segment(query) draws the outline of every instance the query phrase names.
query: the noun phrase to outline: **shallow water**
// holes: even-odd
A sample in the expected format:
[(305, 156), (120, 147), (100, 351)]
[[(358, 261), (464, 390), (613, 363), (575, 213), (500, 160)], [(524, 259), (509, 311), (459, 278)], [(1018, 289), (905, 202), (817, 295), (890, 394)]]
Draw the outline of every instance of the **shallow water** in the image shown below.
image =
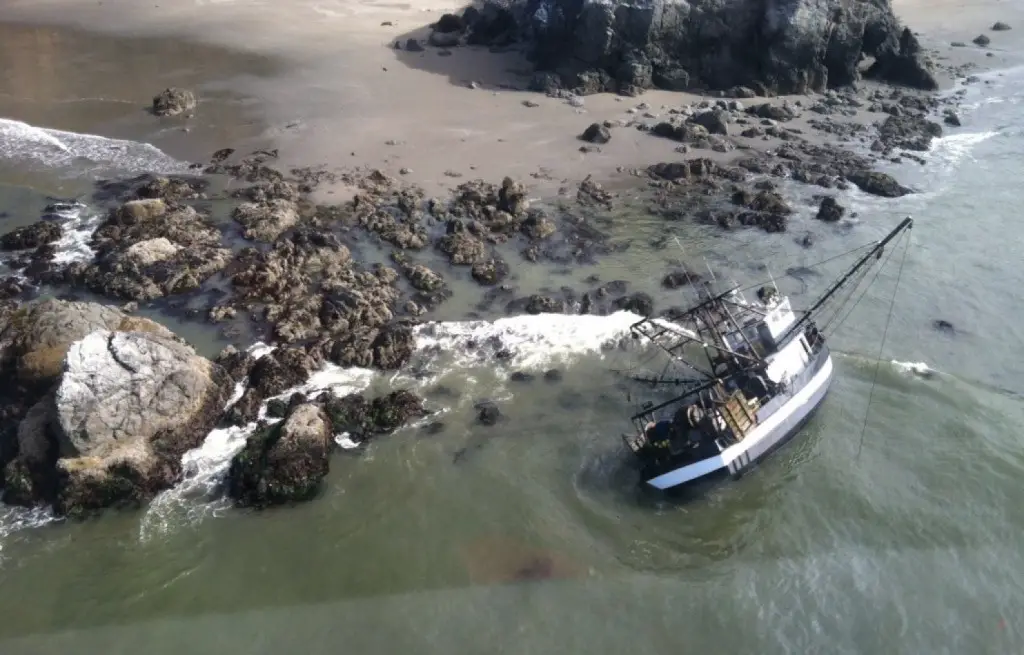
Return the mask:
[[(837, 369), (833, 392), (798, 440), (738, 482), (713, 488), (702, 498), (667, 500), (641, 494), (619, 439), (632, 405), (610, 369), (636, 364), (633, 354), (604, 346), (624, 335), (633, 316), (542, 316), (460, 323), (449, 321), (420, 329), (414, 362), (395, 377), (360, 371), (326, 371), (312, 382), (347, 389), (409, 387), (424, 393), (445, 429), (433, 435), (418, 424), (375, 442), (365, 452), (338, 452), (321, 498), (302, 506), (258, 513), (235, 511), (217, 497), (217, 481), (243, 434), (217, 433), (187, 463), (189, 478), (142, 513), (110, 515), (78, 525), (48, 524), (40, 515), (0, 509), (0, 640), (4, 653), (163, 652), (425, 652), (866, 652), (1003, 653), (1021, 649), (1024, 561), (1017, 543), (1024, 523), (1019, 480), (1024, 471), (1024, 452), (1014, 430), (1024, 419), (1021, 330), (1015, 291), (1024, 284), (1016, 209), (1024, 166), (1024, 71), (1012, 71), (969, 88), (964, 124), (937, 144), (926, 167), (894, 164), (894, 175), (922, 192), (893, 202), (845, 192), (840, 200), (860, 216), (834, 227), (814, 221), (808, 186), (786, 190), (805, 201), (788, 234), (730, 233), (635, 213), (610, 226), (616, 239), (633, 239), (629, 250), (562, 273), (538, 266), (517, 270), (519, 288), (580, 286), (588, 275), (633, 281), (631, 289), (654, 293), (661, 307), (686, 301), (657, 287), (668, 260), (679, 259), (749, 283), (774, 275), (801, 306), (843, 269), (840, 262), (800, 281), (781, 278), (787, 267), (808, 266), (883, 235), (908, 213), (916, 219), (885, 348), (878, 348), (895, 285), (901, 249), (832, 341)], [(517, 357), (504, 365), (468, 346), (498, 335)], [(474, 403), (495, 400), (506, 419), (490, 429), (474, 424)], [(5, 201), (24, 208), (43, 199), (18, 188), (0, 188)], [(441, 319), (455, 319), (471, 304), (460, 300), (442, 308)], [(930, 327), (938, 317), (956, 325), (955, 337)], [(509, 381), (512, 370), (537, 374), (531, 383)], [(809, 230), (817, 244), (805, 250), (795, 240)], [(668, 234), (680, 240), (658, 250), (649, 244)], [(556, 383), (539, 375), (553, 367), (564, 373)]]

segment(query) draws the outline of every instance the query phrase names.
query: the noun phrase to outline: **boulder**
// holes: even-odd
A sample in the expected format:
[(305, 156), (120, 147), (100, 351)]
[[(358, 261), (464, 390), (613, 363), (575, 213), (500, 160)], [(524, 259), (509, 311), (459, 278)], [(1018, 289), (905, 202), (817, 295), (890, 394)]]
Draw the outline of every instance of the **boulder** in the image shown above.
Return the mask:
[(611, 138), (611, 134), (608, 128), (599, 123), (593, 123), (586, 128), (579, 138), (584, 141), (597, 144), (604, 144), (609, 142)]
[(199, 445), (218, 420), (231, 390), (230, 380), (222, 369), (194, 352), (190, 346), (171, 336), (149, 332), (97, 330), (71, 346), (55, 395), (50, 429), (66, 454), (57, 462), (58, 484), (56, 510), (64, 515), (81, 516), (110, 506), (136, 506), (179, 481), (183, 454)]
[(295, 406), (283, 421), (271, 425), (263, 424), (247, 439), (245, 447), (232, 459), (227, 478), (228, 494), (238, 505), (260, 507), (307, 500), (315, 495), (329, 469), (329, 456), (332, 433), (331, 423), (323, 409), (316, 404), (304, 403)]
[(47, 300), (20, 310), (11, 320), (0, 335), (7, 356), (14, 365), (18, 383), (29, 387), (38, 386), (50, 388), (61, 373), (65, 357), (71, 344), (98, 330), (128, 330), (144, 332), (171, 338), (172, 333), (161, 325), (144, 318), (130, 317), (118, 309), (93, 303)]
[(232, 383), (222, 368), (197, 355), (194, 350), (163, 327), (147, 319), (127, 316), (118, 310), (90, 303), (49, 300), (19, 311), (3, 332), (5, 388), (5, 412), (11, 412), (21, 402), (32, 406), (23, 416), (9, 415), (18, 422), (13, 443), (4, 444), (0, 435), (5, 502), (26, 505), (51, 503), (58, 514), (79, 517), (107, 507), (137, 506), (179, 479), (182, 454), (199, 445), (220, 416)]
[(172, 87), (166, 89), (155, 96), (152, 101), (152, 113), (158, 116), (173, 116), (194, 110), (197, 105), (197, 99), (193, 92), (186, 90)]
[(728, 114), (721, 110), (711, 110), (696, 114), (688, 120), (691, 122), (704, 128), (711, 134), (728, 135)]

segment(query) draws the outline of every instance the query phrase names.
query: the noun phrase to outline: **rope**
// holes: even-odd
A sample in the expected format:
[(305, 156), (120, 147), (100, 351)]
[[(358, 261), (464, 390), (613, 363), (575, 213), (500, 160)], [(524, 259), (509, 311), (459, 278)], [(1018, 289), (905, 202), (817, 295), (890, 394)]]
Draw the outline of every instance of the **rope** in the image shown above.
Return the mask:
[(906, 241), (903, 255), (897, 276), (896, 282), (890, 302), (890, 306), (876, 360), (876, 364), (867, 402), (855, 459), (859, 460), (862, 448), (866, 427), (870, 413), (870, 409), (876, 385), (881, 362), (881, 358), (891, 321), (895, 304), (896, 294), (898, 290), (906, 260), (907, 253), (909, 249), (910, 239), (908, 229), (908, 235)]

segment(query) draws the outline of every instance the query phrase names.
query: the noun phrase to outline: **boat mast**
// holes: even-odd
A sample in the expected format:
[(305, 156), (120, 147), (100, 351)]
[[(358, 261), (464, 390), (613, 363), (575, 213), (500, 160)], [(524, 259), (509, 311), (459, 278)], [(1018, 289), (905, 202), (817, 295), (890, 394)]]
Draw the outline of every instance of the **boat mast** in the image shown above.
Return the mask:
[(872, 258), (880, 259), (885, 246), (903, 231), (912, 227), (913, 219), (908, 216), (894, 229), (863, 256), (816, 301), (776, 342), (782, 344), (803, 325), (809, 321), (813, 313), (819, 309), (850, 279)]

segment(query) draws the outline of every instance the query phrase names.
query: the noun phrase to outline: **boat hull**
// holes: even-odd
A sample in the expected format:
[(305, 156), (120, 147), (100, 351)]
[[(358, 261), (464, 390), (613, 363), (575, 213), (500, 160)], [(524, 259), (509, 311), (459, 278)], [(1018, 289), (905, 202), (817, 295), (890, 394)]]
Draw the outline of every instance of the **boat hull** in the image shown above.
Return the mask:
[(756, 427), (747, 434), (743, 440), (726, 448), (717, 455), (644, 477), (647, 486), (660, 490), (672, 489), (724, 474), (739, 477), (746, 470), (764, 459), (789, 441), (799, 432), (825, 399), (830, 387), (833, 375), (833, 365), (827, 346), (819, 355), (814, 366), (810, 368), (807, 382), (776, 409), (759, 421)]

